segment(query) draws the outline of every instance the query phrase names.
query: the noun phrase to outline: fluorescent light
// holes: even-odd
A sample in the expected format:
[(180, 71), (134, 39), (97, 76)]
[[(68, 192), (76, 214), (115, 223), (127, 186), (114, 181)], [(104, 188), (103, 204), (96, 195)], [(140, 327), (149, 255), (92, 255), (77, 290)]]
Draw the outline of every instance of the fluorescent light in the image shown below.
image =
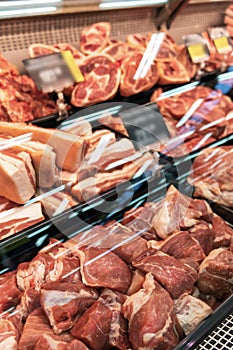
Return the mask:
[(53, 6), (55, 7), (49, 7), (31, 8), (19, 9), (11, 10), (7, 10), (1, 11), (0, 16), (0, 18), (5, 17), (15, 16), (20, 15), (26, 15), (37, 14), (42, 13), (53, 12), (57, 10), (57, 7)]
[(37, 0), (39, 1), (31, 0), (20, 0), (18, 1), (1, 1), (0, 3), (0, 7), (6, 7), (8, 8), (14, 6), (18, 7), (21, 6), (35, 5), (47, 4), (47, 5), (54, 4), (62, 3), (62, 0), (49, 0), (51, 1), (45, 0)]
[(104, 8), (118, 8), (125, 7), (142, 6), (148, 6), (159, 5), (163, 5), (167, 3), (167, 0), (153, 0), (147, 1), (149, 0), (145, 0), (121, 1), (111, 2), (109, 1), (107, 2), (103, 0), (103, 1), (99, 6), (99, 7)]

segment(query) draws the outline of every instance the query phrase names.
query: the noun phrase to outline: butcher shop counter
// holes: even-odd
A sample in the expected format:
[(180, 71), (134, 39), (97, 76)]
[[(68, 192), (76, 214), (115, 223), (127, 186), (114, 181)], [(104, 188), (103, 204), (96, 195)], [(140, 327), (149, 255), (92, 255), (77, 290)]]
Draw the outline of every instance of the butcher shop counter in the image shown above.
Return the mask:
[[(42, 343), (48, 344), (52, 341), (58, 344), (86, 346), (89, 350), (98, 347), (97, 339), (111, 348), (120, 343), (127, 348), (137, 349), (145, 346), (147, 339), (144, 335), (146, 325), (150, 335), (151, 348), (165, 343), (172, 349), (198, 348), (199, 344), (207, 339), (207, 335), (222, 322), (231, 322), (232, 302), (232, 271), (231, 267), (232, 255), (230, 247), (233, 230), (219, 216), (213, 213), (207, 202), (199, 199), (192, 199), (182, 194), (174, 186), (170, 186), (161, 201), (153, 201), (157, 196), (152, 196), (143, 205), (137, 204), (122, 214), (121, 218), (113, 218), (102, 223), (86, 226), (70, 239), (51, 239), (49, 244), (38, 252), (39, 241), (34, 245), (38, 247), (32, 260), (18, 261), (17, 256), (12, 256), (13, 264), (2, 270), (1, 287), (4, 292), (4, 297), (1, 301), (1, 331), (6, 343), (11, 340), (17, 348), (40, 348)], [(123, 331), (112, 337), (111, 330), (118, 326)], [(232, 332), (224, 343), (226, 349), (230, 348)], [(99, 328), (92, 325), (91, 337), (88, 324), (94, 319)], [(100, 327), (108, 327), (104, 333), (99, 333)], [(6, 326), (10, 327), (11, 333), (6, 334)], [(221, 234), (216, 228), (222, 226)], [(170, 327), (166, 327), (168, 318)], [(137, 313), (132, 312), (137, 307)], [(166, 335), (161, 337), (161, 332)]]

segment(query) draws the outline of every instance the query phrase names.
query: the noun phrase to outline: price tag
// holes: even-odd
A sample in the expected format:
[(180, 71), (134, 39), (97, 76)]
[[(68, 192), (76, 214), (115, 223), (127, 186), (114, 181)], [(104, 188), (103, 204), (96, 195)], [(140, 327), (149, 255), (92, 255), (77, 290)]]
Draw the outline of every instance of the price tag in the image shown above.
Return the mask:
[(199, 63), (204, 61), (208, 59), (209, 57), (209, 53), (208, 48), (205, 41), (200, 34), (191, 34), (189, 35), (183, 37), (183, 38), (191, 59), (193, 63)]
[(202, 61), (206, 59), (206, 54), (204, 46), (201, 44), (195, 44), (188, 46), (188, 51), (193, 62), (196, 63)]
[(84, 78), (79, 68), (70, 51), (61, 52), (42, 56), (29, 59), (23, 60), (23, 62), (27, 71), (39, 89), (45, 92), (62, 91), (63, 89), (72, 85), (76, 82), (80, 82), (84, 80)]
[(139, 106), (128, 109), (119, 113), (119, 117), (120, 116), (127, 130), (129, 137), (134, 143), (136, 149), (141, 150), (146, 146), (162, 144), (169, 139), (170, 135), (168, 131), (167, 127), (161, 114), (156, 104), (154, 104), (150, 106)]
[(214, 39), (214, 43), (218, 52), (221, 53), (226, 53), (231, 51), (231, 46), (229, 45), (228, 38), (226, 37), (220, 37), (222, 38), (218, 38)]
[(209, 28), (208, 30), (210, 37), (214, 43), (215, 46), (218, 52), (218, 53), (222, 54), (230, 52), (232, 49), (232, 47), (230, 37), (225, 27), (215, 27), (213, 28)]

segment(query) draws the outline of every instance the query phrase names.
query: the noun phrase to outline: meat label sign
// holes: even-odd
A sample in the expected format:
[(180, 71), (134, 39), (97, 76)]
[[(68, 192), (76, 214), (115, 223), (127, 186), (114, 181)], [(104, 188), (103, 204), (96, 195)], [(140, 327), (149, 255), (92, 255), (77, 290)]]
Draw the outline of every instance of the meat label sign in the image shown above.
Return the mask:
[(57, 53), (51, 54), (24, 60), (23, 61), (25, 68), (29, 74), (36, 84), (38, 88), (44, 92), (62, 91), (63, 89), (72, 85), (76, 82), (80, 82), (84, 80), (83, 76), (76, 63), (70, 51), (65, 51)]
[(126, 128), (130, 138), (134, 142), (136, 149), (142, 150), (146, 146), (158, 145), (161, 144), (166, 143), (170, 136), (167, 127), (161, 114), (156, 104), (151, 104), (147, 106), (135, 106), (132, 108), (127, 109), (119, 113), (120, 116)]

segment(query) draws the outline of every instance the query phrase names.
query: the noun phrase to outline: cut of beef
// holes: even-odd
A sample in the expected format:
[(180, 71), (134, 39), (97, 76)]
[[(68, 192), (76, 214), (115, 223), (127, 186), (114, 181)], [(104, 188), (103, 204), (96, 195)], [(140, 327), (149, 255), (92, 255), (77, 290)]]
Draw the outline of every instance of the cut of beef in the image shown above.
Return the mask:
[(198, 241), (188, 232), (186, 231), (182, 231), (171, 234), (167, 239), (166, 239), (160, 242), (159, 241), (158, 247), (160, 250), (169, 255), (173, 256), (177, 259), (181, 259), (189, 257), (190, 258), (199, 263), (205, 258), (205, 253), (204, 253), (202, 248)]
[(18, 350), (33, 350), (35, 345), (39, 338), (45, 334), (48, 335), (52, 336), (59, 340), (69, 342), (73, 340), (73, 338), (70, 334), (65, 332), (61, 335), (54, 335), (53, 331), (48, 322), (48, 320), (41, 308), (37, 308), (37, 309), (30, 313), (26, 320), (26, 322), (23, 329), (23, 333), (19, 341), (18, 346)]
[[(187, 197), (179, 192), (174, 186), (170, 186), (167, 192), (165, 199), (162, 199), (161, 206), (157, 212), (154, 216), (153, 221), (153, 226), (160, 238), (166, 239), (172, 232), (178, 229), (183, 219), (186, 219), (186, 213), (187, 213), (190, 201), (190, 198)], [(191, 226), (193, 226), (197, 221), (191, 217)]]
[(233, 240), (233, 230), (229, 225), (228, 226), (224, 220), (215, 214), (213, 215), (212, 224), (212, 230), (214, 237), (214, 248), (225, 247), (229, 247), (231, 243)]
[(113, 290), (105, 288), (101, 294), (100, 299), (103, 299), (107, 306), (111, 309), (112, 313), (111, 320), (109, 335), (108, 343), (110, 348), (113, 348), (121, 350), (125, 350), (130, 349), (130, 346), (128, 338), (128, 327), (126, 319), (122, 315), (122, 311), (121, 313), (123, 303), (126, 301), (127, 297), (123, 294)]
[(0, 56), (0, 76), (2, 76), (6, 74), (10, 73), (14, 75), (18, 75), (18, 71), (16, 67), (9, 62), (1, 55)]
[(70, 342), (66, 342), (61, 340), (55, 339), (54, 336), (48, 334), (44, 334), (39, 338), (34, 347), (33, 350), (88, 350), (87, 346), (79, 340), (75, 339)]
[(71, 98), (71, 102), (74, 106), (78, 107), (82, 107), (94, 104), (98, 102), (102, 102), (110, 99), (114, 97), (118, 89), (121, 74), (119, 66), (113, 58), (106, 54), (101, 54), (88, 57), (82, 61), (79, 67), (84, 77), (84, 81), (77, 84), (72, 92)]
[(107, 46), (110, 34), (111, 28), (111, 26), (109, 22), (99, 22), (90, 25), (84, 28), (81, 34), (80, 39), (80, 49), (84, 54), (88, 55), (92, 55), (99, 52), (106, 46)]
[(187, 335), (197, 327), (201, 321), (202, 321), (212, 313), (212, 310), (206, 303), (199, 299), (190, 295), (185, 295), (180, 298), (176, 300), (175, 299), (174, 306), (175, 312), (179, 322), (185, 334), (186, 335)]
[(130, 296), (123, 305), (123, 316), (129, 320), (129, 340), (131, 345), (134, 350), (142, 349), (146, 349), (150, 350), (155, 349), (172, 350), (177, 345), (179, 338), (177, 330), (179, 326), (173, 308), (173, 302), (167, 291), (164, 289), (156, 282), (151, 274), (147, 274), (142, 289)]
[(13, 324), (9, 320), (0, 318), (0, 349), (3, 350), (17, 350), (17, 339), (16, 330)]
[(122, 61), (121, 68), (120, 94), (123, 96), (130, 96), (149, 89), (153, 87), (157, 83), (159, 76), (155, 63), (152, 63), (145, 77), (137, 78), (139, 79), (134, 79), (135, 74), (143, 57), (143, 53), (137, 52), (130, 55)]
[(107, 347), (108, 343), (108, 339), (110, 330), (112, 313), (111, 309), (105, 305), (104, 301), (98, 300), (75, 322), (74, 326), (71, 330), (71, 334), (76, 338), (77, 338), (83, 342), (89, 347), (94, 350), (101, 350)]
[(130, 270), (126, 264), (115, 254), (109, 250), (97, 248), (97, 247), (82, 247), (77, 249), (74, 253), (80, 258), (81, 272), (83, 283), (88, 286), (97, 287), (105, 287), (115, 289), (121, 292), (126, 292), (130, 284), (131, 280), (131, 274)]
[(211, 224), (207, 223), (204, 221), (200, 220), (198, 224), (197, 224), (193, 227), (189, 229), (189, 233), (191, 234), (191, 237), (195, 239), (199, 243), (203, 250), (206, 255), (208, 255), (210, 251), (214, 248), (214, 234)]
[(0, 312), (6, 311), (7, 310), (19, 304), (21, 296), (21, 292), (17, 286), (16, 281), (16, 273), (17, 272), (14, 271), (6, 273), (2, 276), (0, 276), (0, 296), (1, 294), (0, 301)]
[(174, 300), (186, 293), (191, 293), (194, 284), (197, 280), (198, 276), (196, 270), (189, 265), (181, 262), (173, 257), (166, 254), (160, 251), (156, 251), (152, 250), (143, 255), (138, 257), (133, 263), (133, 266), (145, 273), (151, 273), (155, 277), (158, 282), (162, 284), (169, 293)]
[(40, 301), (42, 308), (44, 312), (47, 316), (55, 334), (59, 334), (66, 330), (69, 330), (73, 325), (77, 314), (81, 315), (86, 309), (92, 305), (97, 297), (97, 293), (86, 287), (83, 284), (80, 289), (76, 284), (63, 283), (59, 284), (53, 283), (51, 286), (45, 285), (46, 289), (41, 289), (40, 294)]
[(226, 298), (233, 293), (233, 253), (225, 248), (219, 248), (211, 251), (209, 255), (205, 259), (200, 266), (198, 279), (197, 283), (199, 288), (201, 292), (212, 295), (218, 299)]
[(194, 160), (192, 169), (192, 173), (188, 180), (190, 184), (195, 185), (195, 196), (199, 196), (230, 207), (233, 207), (233, 167), (232, 163), (233, 159), (233, 151), (232, 146), (222, 146), (215, 148), (207, 148), (201, 151), (199, 155)]

